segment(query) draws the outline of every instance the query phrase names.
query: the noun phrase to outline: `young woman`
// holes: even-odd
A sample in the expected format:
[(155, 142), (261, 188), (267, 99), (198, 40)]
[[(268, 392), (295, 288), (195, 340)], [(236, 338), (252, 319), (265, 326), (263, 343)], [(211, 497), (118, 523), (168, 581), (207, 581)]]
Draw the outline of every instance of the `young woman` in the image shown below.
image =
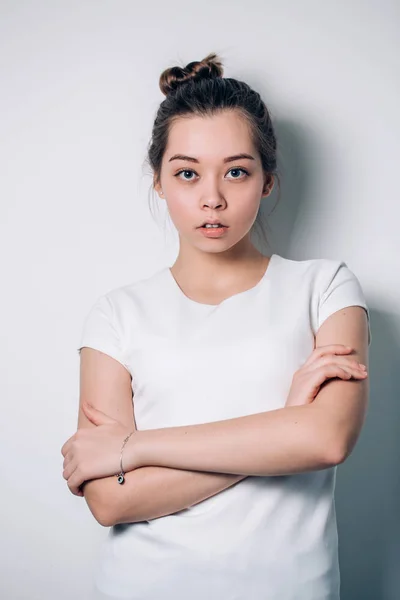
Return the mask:
[(64, 476), (72, 493), (84, 496), (97, 522), (111, 529), (100, 554), (95, 577), (96, 597), (153, 600), (339, 600), (340, 586), (334, 495), (336, 468), (350, 454), (360, 433), (367, 408), (368, 386), (369, 313), (360, 283), (344, 261), (327, 259), (291, 260), (276, 254), (264, 257), (251, 242), (250, 233), (258, 218), (261, 200), (270, 194), (277, 174), (276, 140), (269, 112), (259, 94), (242, 81), (224, 77), (220, 60), (212, 53), (203, 60), (163, 71), (159, 85), (167, 98), (159, 105), (148, 153), (156, 189), (179, 233), (179, 254), (172, 267), (165, 266), (150, 277), (116, 288), (98, 298), (85, 319), (80, 346), (80, 405), (77, 432), (62, 446)]

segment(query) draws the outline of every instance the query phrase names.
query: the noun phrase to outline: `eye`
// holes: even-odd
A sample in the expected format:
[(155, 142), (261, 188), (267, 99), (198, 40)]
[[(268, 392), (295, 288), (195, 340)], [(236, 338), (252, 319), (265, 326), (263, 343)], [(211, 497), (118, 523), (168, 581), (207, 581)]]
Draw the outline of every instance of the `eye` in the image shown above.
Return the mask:
[[(183, 177), (179, 177), (182, 174), (191, 174), (196, 173), (195, 171), (188, 169), (183, 169), (181, 170), (175, 174), (175, 177), (178, 177), (184, 180), (189, 182), (193, 180), (193, 178)], [(231, 178), (234, 179), (240, 179), (248, 177), (251, 174), (246, 170), (247, 169), (235, 167), (237, 168), (231, 168), (227, 173), (231, 172), (236, 173), (241, 172), (245, 173), (245, 177), (239, 177), (235, 176)]]
[[(240, 172), (240, 171), (245, 173), (246, 177), (249, 176), (249, 172), (245, 169), (235, 167), (237, 168), (234, 168), (230, 169), (230, 172)], [(236, 176), (232, 178), (235, 179), (241, 179), (240, 177), (236, 177)]]
[[(184, 169), (175, 174), (175, 177), (178, 177), (180, 174), (185, 173), (185, 174), (190, 173), (196, 173), (192, 170)], [(188, 179), (185, 177), (186, 178), (182, 178), (186, 181), (190, 181), (193, 179)]]

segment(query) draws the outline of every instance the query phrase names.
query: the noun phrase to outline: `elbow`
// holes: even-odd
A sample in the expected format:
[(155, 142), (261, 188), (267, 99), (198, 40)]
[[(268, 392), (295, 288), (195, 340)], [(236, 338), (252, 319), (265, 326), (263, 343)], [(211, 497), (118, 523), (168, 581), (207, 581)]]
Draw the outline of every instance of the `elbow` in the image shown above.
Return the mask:
[(351, 452), (350, 448), (347, 448), (345, 444), (340, 445), (338, 444), (332, 444), (329, 450), (329, 452), (325, 451), (325, 459), (328, 467), (336, 466), (343, 463), (347, 459)]
[(113, 527), (116, 523), (116, 522), (112, 513), (108, 510), (109, 511), (97, 512), (94, 516), (95, 518), (100, 525), (106, 528)]
[(105, 528), (109, 528), (121, 523), (131, 523), (147, 519), (137, 515), (136, 513), (137, 509), (130, 503), (129, 507), (124, 508), (122, 504), (118, 507), (114, 505), (113, 506), (104, 503), (91, 504), (89, 507), (94, 517), (99, 524)]
[(99, 510), (95, 515), (94, 513), (95, 518), (100, 525), (107, 528), (112, 527), (118, 524), (132, 523), (149, 520), (147, 516), (138, 516), (131, 511), (130, 510), (129, 515), (121, 514), (114, 513), (109, 510), (105, 510), (101, 512)]
[(115, 524), (115, 520), (114, 515), (110, 508), (102, 505), (104, 504), (94, 503), (87, 500), (88, 506), (93, 516), (98, 523), (102, 526), (107, 528), (112, 526)]
[(332, 442), (331, 447), (331, 451), (329, 459), (334, 467), (335, 466), (344, 463), (351, 454), (357, 442), (358, 438), (358, 431), (356, 434), (344, 432), (342, 430), (341, 434), (337, 434), (335, 437), (335, 442)]
[(112, 501), (110, 503), (109, 494), (105, 495), (106, 490), (104, 484), (99, 480), (95, 480), (86, 483), (84, 489), (84, 496), (89, 509), (93, 516), (100, 525), (104, 527), (112, 527), (115, 523), (115, 512)]
[[(126, 495), (125, 493), (119, 495), (115, 489), (115, 483), (114, 478), (108, 478), (93, 480), (85, 484), (84, 494), (86, 501), (93, 516), (100, 525), (108, 528), (121, 523), (134, 522), (141, 520), (137, 515), (144, 511), (140, 509), (141, 503), (137, 503), (137, 493), (133, 498), (133, 494)], [(130, 491), (127, 487), (126, 492)]]
[(340, 451), (336, 451), (336, 452), (330, 454), (327, 461), (327, 466), (329, 467), (333, 467), (338, 465), (344, 462), (346, 458), (345, 454), (344, 453)]
[(325, 427), (321, 427), (320, 431), (324, 433), (320, 439), (320, 445), (323, 448), (322, 453), (324, 464), (329, 468), (343, 463), (351, 453), (355, 443), (355, 439), (350, 439), (343, 427), (332, 426), (331, 422)]

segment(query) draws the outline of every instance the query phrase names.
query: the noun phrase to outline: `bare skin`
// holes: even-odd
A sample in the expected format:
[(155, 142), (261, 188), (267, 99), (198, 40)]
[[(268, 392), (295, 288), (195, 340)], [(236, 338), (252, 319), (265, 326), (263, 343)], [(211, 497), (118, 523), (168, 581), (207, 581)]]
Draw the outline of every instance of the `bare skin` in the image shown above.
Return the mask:
[[(178, 120), (172, 127), (163, 161), (160, 180), (154, 186), (160, 197), (166, 200), (170, 216), (178, 231), (180, 244), (178, 256), (170, 271), (185, 294), (197, 302), (208, 304), (217, 304), (229, 296), (253, 287), (260, 280), (268, 265), (270, 259), (259, 252), (250, 240), (250, 231), (259, 210), (261, 199), (271, 193), (274, 183), (273, 178), (263, 172), (260, 157), (252, 142), (247, 124), (236, 113), (228, 111), (210, 118), (198, 117)], [(205, 238), (197, 228), (207, 217), (216, 218), (228, 226), (226, 233), (219, 238)], [(224, 162), (227, 158), (242, 153), (253, 157)], [(183, 155), (199, 161), (176, 159), (170, 160), (177, 155)]]

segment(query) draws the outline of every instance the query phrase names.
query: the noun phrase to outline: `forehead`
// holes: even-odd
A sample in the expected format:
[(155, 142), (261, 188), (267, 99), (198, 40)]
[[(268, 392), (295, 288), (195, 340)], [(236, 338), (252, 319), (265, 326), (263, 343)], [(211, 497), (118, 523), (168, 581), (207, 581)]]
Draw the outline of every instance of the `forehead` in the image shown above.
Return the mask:
[(222, 160), (225, 156), (246, 152), (254, 155), (255, 149), (251, 137), (248, 123), (235, 111), (225, 111), (211, 116), (186, 116), (179, 118), (172, 124), (164, 157), (166, 161), (173, 155), (177, 153), (195, 157), (201, 160), (211, 159)]

